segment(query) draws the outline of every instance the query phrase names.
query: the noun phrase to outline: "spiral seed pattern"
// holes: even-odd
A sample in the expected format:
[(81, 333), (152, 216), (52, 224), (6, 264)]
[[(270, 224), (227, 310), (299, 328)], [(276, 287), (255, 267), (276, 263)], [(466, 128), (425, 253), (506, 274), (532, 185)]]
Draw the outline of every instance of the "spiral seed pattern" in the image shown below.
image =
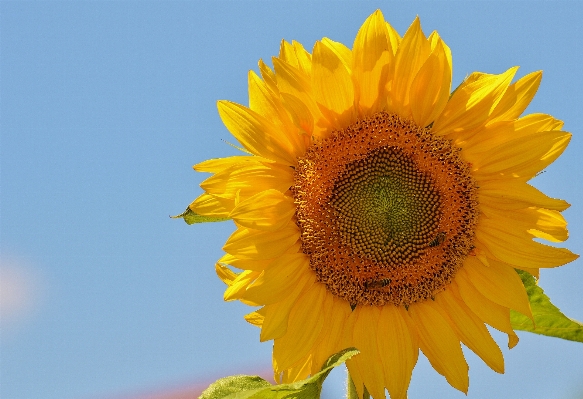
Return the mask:
[(397, 147), (382, 147), (373, 151), (360, 160), (347, 164), (344, 172), (337, 177), (331, 195), (330, 204), (335, 211), (339, 222), (339, 231), (344, 243), (348, 245), (359, 255), (372, 258), (377, 262), (387, 262), (391, 263), (410, 262), (420, 257), (424, 252), (428, 245), (438, 235), (440, 195), (434, 185), (430, 174), (418, 171), (413, 160)]
[(296, 217), (301, 233), (302, 250), (310, 259), (310, 266), (330, 292), (346, 300), (353, 306), (394, 304), (404, 306), (429, 299), (448, 285), (473, 247), (474, 231), (478, 215), (477, 189), (468, 166), (460, 156), (460, 150), (444, 139), (396, 115), (382, 112), (361, 120), (343, 130), (333, 132), (331, 136), (312, 145), (298, 163), (292, 190), (297, 208)]

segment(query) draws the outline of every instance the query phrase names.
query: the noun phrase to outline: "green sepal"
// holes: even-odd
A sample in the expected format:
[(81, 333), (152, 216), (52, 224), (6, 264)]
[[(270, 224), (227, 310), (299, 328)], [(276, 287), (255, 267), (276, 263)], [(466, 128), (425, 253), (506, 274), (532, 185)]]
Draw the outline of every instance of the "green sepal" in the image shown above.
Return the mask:
[(321, 371), (310, 377), (304, 380), (288, 384), (272, 385), (267, 381), (257, 376), (247, 376), (241, 375), (226, 377), (218, 380), (209, 386), (201, 395), (198, 399), (315, 399), (320, 397), (323, 382), (333, 368), (343, 363), (360, 352), (354, 348), (349, 348), (332, 355), (322, 366)]
[(512, 326), (515, 330), (519, 330), (531, 332), (537, 334), (560, 338), (573, 341), (583, 342), (583, 324), (567, 317), (555, 306), (551, 303), (549, 297), (544, 293), (543, 289), (538, 286), (534, 277), (525, 271), (517, 270), (527, 291), (528, 296), (535, 324), (534, 327), (531, 319), (524, 315), (515, 311), (511, 310), (510, 318)]
[(206, 216), (198, 214), (194, 212), (188, 206), (182, 214), (174, 216), (169, 216), (172, 218), (182, 218), (188, 225), (199, 223), (216, 222), (220, 222), (230, 220), (230, 218), (222, 217), (218, 217)]

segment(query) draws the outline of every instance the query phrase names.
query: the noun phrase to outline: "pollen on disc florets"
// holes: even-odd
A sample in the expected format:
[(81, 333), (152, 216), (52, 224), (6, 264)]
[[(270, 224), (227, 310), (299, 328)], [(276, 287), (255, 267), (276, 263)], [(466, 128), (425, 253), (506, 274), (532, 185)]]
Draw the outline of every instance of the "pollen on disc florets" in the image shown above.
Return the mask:
[(447, 140), (432, 134), (430, 129), (419, 127), (412, 122), (393, 114), (382, 112), (333, 133), (330, 137), (312, 145), (298, 162), (292, 189), (297, 207), (297, 223), (301, 232), (302, 251), (310, 258), (310, 265), (327, 289), (352, 304), (384, 305), (388, 303), (406, 305), (431, 298), (449, 284), (473, 246), (478, 207), (476, 187), (467, 164), (460, 157), (459, 150)]

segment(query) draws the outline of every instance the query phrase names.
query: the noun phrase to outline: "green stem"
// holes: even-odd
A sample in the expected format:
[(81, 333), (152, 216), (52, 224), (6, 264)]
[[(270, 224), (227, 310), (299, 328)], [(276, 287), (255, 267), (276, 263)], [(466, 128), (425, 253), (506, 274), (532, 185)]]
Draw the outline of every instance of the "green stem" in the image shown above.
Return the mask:
[[(357, 392), (355, 385), (351, 377), (350, 378), (350, 374), (347, 370), (347, 399), (360, 399)], [(365, 386), (364, 391), (363, 398), (361, 399), (370, 399), (370, 395)]]

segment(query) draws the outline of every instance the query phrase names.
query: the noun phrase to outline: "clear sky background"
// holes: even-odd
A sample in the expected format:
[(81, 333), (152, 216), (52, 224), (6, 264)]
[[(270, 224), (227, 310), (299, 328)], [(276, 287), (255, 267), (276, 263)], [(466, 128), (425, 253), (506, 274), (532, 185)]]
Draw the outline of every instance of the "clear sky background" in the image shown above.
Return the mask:
[[(271, 342), (259, 344), (259, 330), (242, 319), (251, 309), (239, 303), (222, 301), (224, 286), (214, 273), (214, 261), (222, 255), (221, 247), (233, 229), (232, 222), (191, 226), (167, 216), (180, 213), (201, 191), (198, 185), (206, 175), (195, 173), (190, 166), (206, 159), (235, 153), (225, 142), (233, 140), (219, 119), (215, 102), (221, 98), (247, 104), (247, 71), (278, 52), (280, 39), (298, 40), (311, 50), (314, 41), (326, 36), (351, 46), (360, 24), (378, 7), (401, 35), (419, 14), (425, 34), (437, 29), (453, 52), (455, 87), (472, 71), (499, 73), (514, 65), (521, 66), (518, 76), (544, 69), (542, 86), (527, 112), (545, 112), (565, 121), (564, 129), (574, 134), (567, 152), (533, 183), (551, 196), (567, 199), (573, 206), (565, 212), (572, 235), (565, 245), (583, 254), (583, 116), (582, 39), (583, 2), (364, 2), (112, 2), (0, 2), (1, 199), (1, 289), (0, 398), (5, 399), (74, 399), (123, 398), (238, 373), (255, 373), (271, 366)], [(520, 344), (511, 351), (505, 349), (506, 375), (495, 374), (469, 351), (465, 351), (470, 367), (469, 398), (583, 398), (583, 344), (519, 332)], [(540, 284), (568, 316), (583, 321), (583, 262), (579, 260), (558, 269), (542, 271)], [(446, 397), (463, 398), (421, 356), (412, 378), (410, 398)], [(341, 398), (344, 375), (335, 371), (326, 387), (327, 398)], [(495, 339), (505, 348), (505, 336), (494, 332)]]

